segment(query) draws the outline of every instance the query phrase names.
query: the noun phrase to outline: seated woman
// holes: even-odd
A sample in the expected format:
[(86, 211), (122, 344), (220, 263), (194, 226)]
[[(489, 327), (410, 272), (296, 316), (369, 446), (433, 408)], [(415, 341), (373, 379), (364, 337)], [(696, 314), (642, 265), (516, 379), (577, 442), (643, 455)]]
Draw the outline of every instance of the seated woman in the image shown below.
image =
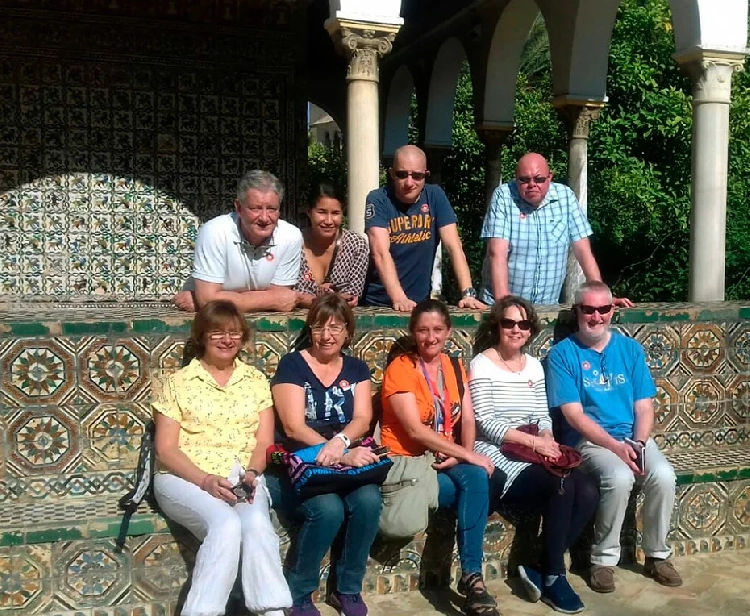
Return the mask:
[[(383, 414), (381, 420), (382, 445), (389, 447), (392, 456), (420, 456), (429, 451), (434, 452), (438, 483), (438, 506), (454, 508), (457, 515), (457, 542), (462, 574), (458, 588), (466, 596), (465, 613), (471, 616), (497, 616), (496, 602), (488, 593), (482, 577), (483, 544), (489, 504), (489, 478), (495, 467), (487, 456), (477, 453), (473, 450), (475, 430), (471, 401), (465, 386), (463, 399), (459, 400), (459, 387), (449, 356), (442, 352), (451, 330), (451, 320), (447, 307), (437, 300), (427, 299), (417, 304), (411, 314), (409, 329), (412, 347), (409, 351), (395, 358), (386, 369), (382, 387)], [(459, 426), (461, 444), (455, 443), (453, 426)], [(465, 373), (461, 367), (461, 378), (465, 381)]]
[[(554, 438), (547, 403), (544, 374), (540, 361), (523, 352), (530, 340), (540, 329), (536, 313), (529, 302), (519, 297), (508, 296), (493, 304), (488, 320), (491, 346), (471, 361), (469, 385), (478, 427), (476, 451), (491, 457), (497, 469), (492, 481), (492, 506), (508, 506), (542, 513), (542, 552), (541, 569), (520, 565), (519, 572), (531, 602), (542, 600), (556, 610), (566, 613), (576, 613), (584, 609), (583, 603), (567, 581), (563, 555), (583, 530), (598, 506), (598, 488), (595, 480), (575, 468), (565, 480), (562, 491), (560, 479), (549, 472), (541, 465), (509, 460), (499, 451), (502, 443), (521, 443), (553, 460), (560, 456), (560, 449)], [(539, 437), (517, 430), (519, 426), (537, 422), (539, 429)]]
[[(168, 376), (152, 404), (155, 418), (155, 444), (158, 466), (153, 485), (157, 502), (166, 515), (192, 532), (202, 542), (196, 556), (191, 585), (181, 616), (218, 616), (223, 614), (242, 559), (241, 576), (246, 607), (254, 613), (281, 616), (292, 601), (283, 573), (279, 553), (279, 541), (269, 516), (269, 498), (263, 475), (266, 449), (273, 443), (274, 420), (269, 382), (258, 370), (238, 360), (237, 355), (249, 336), (248, 326), (236, 307), (229, 301), (218, 300), (207, 303), (194, 317), (191, 338), (197, 356), (189, 365)], [(237, 460), (246, 465), (241, 485), (236, 487), (226, 479), (232, 470), (239, 471)]]
[[(368, 432), (372, 416), (369, 368), (362, 360), (343, 354), (342, 349), (350, 343), (354, 332), (354, 316), (348, 302), (339, 294), (326, 294), (314, 300), (308, 313), (306, 324), (310, 328), (312, 344), (308, 349), (288, 354), (282, 358), (272, 382), (272, 391), (286, 446), (290, 450), (325, 443), (316, 459), (316, 463), (327, 466), (338, 463), (363, 467), (380, 459), (368, 447), (351, 447), (353, 443)], [(292, 565), (286, 572), (293, 600), (291, 616), (318, 616), (319, 612), (312, 602), (311, 595), (318, 587), (321, 561), (343, 527), (343, 544), (334, 572), (336, 589), (327, 599), (343, 616), (365, 616), (368, 610), (360, 595), (370, 548), (376, 536), (382, 503), (378, 484), (370, 484), (345, 493), (326, 493), (303, 500), (297, 497), (286, 474), (274, 473), (268, 475), (273, 501), (302, 521), (302, 526), (293, 549)]]
[(334, 187), (327, 183), (321, 183), (311, 195), (307, 210), (310, 226), (303, 230), (303, 249), (298, 284), (294, 287), (298, 294), (298, 306), (309, 307), (315, 298), (321, 294), (335, 292), (341, 294), (351, 306), (356, 306), (364, 287), (369, 258), (369, 247), (365, 237), (341, 227), (343, 218), (342, 199)]

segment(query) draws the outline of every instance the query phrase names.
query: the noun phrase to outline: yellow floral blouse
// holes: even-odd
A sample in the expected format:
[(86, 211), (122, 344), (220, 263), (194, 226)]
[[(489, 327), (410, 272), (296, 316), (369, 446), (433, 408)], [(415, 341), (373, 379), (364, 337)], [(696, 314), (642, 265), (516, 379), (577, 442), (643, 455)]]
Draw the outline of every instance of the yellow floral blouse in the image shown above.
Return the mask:
[[(205, 472), (227, 477), (236, 457), (246, 466), (256, 444), (255, 435), (259, 424), (260, 412), (272, 405), (270, 386), (265, 376), (258, 370), (236, 359), (234, 363), (234, 371), (225, 387), (220, 386), (203, 367), (198, 359), (193, 359), (189, 365), (163, 379), (161, 390), (156, 392), (152, 404), (153, 410), (180, 423), (179, 448), (195, 464)], [(158, 472), (167, 472), (162, 467)]]

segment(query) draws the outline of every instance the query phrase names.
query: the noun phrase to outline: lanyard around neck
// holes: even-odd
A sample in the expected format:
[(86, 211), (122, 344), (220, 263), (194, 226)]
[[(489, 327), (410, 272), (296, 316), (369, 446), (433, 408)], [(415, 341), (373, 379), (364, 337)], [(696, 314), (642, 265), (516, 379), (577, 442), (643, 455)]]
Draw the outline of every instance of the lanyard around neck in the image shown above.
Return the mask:
[(439, 432), (440, 419), (442, 421), (442, 431), (443, 435), (450, 438), (452, 431), (452, 419), (450, 394), (444, 380), (444, 374), (442, 368), (442, 357), (438, 369), (438, 379), (437, 386), (429, 376), (425, 362), (420, 358), (420, 366), (427, 383), (435, 405), (435, 429)]

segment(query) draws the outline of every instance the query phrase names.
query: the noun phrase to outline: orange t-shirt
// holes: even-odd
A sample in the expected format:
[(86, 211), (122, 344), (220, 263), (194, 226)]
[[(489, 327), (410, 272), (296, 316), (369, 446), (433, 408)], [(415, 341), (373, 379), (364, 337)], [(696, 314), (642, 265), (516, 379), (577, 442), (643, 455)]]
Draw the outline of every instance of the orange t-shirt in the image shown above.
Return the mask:
[[(422, 423), (432, 428), (434, 424), (435, 404), (431, 391), (417, 360), (407, 355), (402, 355), (391, 362), (386, 370), (381, 390), (383, 409), (381, 421), (381, 439), (382, 445), (389, 447), (392, 455), (420, 456), (428, 449), (423, 445), (409, 437), (392, 408), (390, 398), (393, 394), (411, 392), (416, 396), (417, 406)], [(448, 356), (442, 352), (441, 362), (444, 381), (453, 408), (452, 421), (454, 428), (460, 421), (460, 409), (458, 388), (453, 367)], [(461, 368), (462, 378), (466, 384), (466, 375), (462, 365)]]

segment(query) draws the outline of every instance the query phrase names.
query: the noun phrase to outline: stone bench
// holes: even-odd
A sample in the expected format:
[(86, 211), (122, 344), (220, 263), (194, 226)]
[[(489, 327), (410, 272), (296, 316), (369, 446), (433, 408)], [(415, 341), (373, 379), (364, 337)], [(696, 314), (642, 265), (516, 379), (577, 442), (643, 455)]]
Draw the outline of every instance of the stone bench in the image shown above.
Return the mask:
[[(118, 554), (114, 545), (121, 518), (116, 502), (132, 482), (143, 425), (150, 415), (148, 404), (152, 377), (180, 368), (191, 318), (162, 305), (118, 306), (25, 306), (0, 309), (0, 408), (0, 616), (74, 612), (83, 616), (144, 616), (173, 613), (192, 563), (196, 542), (187, 533), (145, 506), (133, 517), (124, 552)], [(740, 304), (643, 306), (620, 313), (619, 329), (642, 342), (657, 385), (657, 442), (678, 471), (678, 493), (669, 540), (677, 556), (746, 546), (750, 533), (750, 332), (750, 309)], [(402, 546), (380, 546), (368, 567), (365, 593), (400, 592), (441, 581), (457, 569), (451, 535), (441, 532), (449, 522), (440, 519), (432, 531)], [(404, 334), (409, 317), (382, 310), (359, 309), (352, 352), (370, 364), (374, 386), (380, 385), (385, 357), (393, 341)], [(252, 334), (245, 358), (269, 375), (300, 334), (304, 314), (256, 315), (250, 319)], [(485, 544), (485, 574), (488, 579), (505, 575), (516, 535), (515, 526), (496, 514), (489, 522)], [(469, 358), (481, 315), (458, 311), (448, 349)], [(556, 310), (541, 311), (546, 327), (532, 345), (531, 352), (542, 357), (551, 344), (558, 315)], [(638, 542), (639, 510), (636, 506), (635, 523), (625, 538), (635, 548)], [(289, 533), (279, 525), (284, 550), (289, 545)], [(327, 573), (326, 562), (321, 572), (321, 588)]]

